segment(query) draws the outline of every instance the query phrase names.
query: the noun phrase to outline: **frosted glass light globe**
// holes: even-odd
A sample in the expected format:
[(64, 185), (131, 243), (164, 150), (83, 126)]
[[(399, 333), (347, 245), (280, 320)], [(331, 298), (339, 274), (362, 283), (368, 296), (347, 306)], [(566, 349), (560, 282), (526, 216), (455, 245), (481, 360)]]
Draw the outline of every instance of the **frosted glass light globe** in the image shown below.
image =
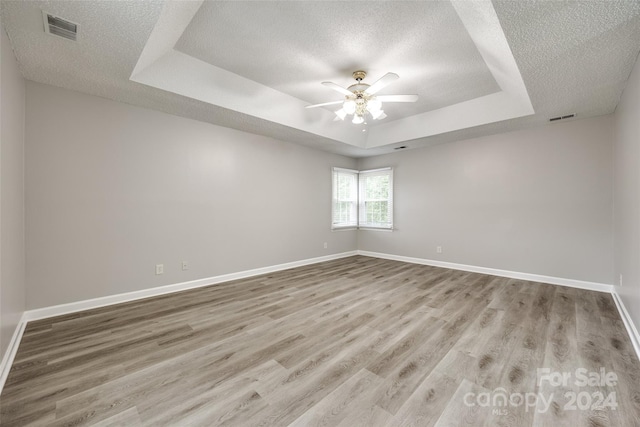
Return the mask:
[(353, 100), (346, 100), (343, 104), (343, 110), (348, 114), (354, 114), (356, 110), (356, 102)]

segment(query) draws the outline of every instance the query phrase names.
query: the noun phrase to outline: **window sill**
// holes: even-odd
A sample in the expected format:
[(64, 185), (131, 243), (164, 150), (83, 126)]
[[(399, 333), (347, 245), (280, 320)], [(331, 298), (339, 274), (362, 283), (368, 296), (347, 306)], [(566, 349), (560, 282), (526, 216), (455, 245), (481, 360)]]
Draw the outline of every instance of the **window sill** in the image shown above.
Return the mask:
[(330, 229), (332, 232), (349, 231), (354, 231), (358, 230), (358, 227), (338, 227)]
[(359, 230), (374, 231), (389, 232), (393, 232), (394, 230), (394, 228), (390, 228), (372, 227), (359, 227)]
[(347, 231), (356, 231), (360, 230), (367, 231), (374, 231), (389, 232), (393, 232), (394, 230), (393, 228), (389, 228), (367, 227), (341, 227), (339, 228), (332, 228), (331, 230), (332, 232)]

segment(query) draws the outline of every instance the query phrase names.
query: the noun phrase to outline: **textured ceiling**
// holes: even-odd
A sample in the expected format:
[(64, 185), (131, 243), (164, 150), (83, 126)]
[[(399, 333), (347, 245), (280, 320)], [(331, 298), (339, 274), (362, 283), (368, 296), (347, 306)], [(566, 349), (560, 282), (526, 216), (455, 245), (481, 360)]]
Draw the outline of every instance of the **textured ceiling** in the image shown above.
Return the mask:
[[(179, 51), (312, 104), (343, 99), (341, 95), (321, 85), (321, 81), (332, 81), (344, 87), (354, 84), (351, 73), (361, 69), (369, 72), (365, 82), (371, 83), (388, 72), (398, 73), (402, 77), (379, 94), (419, 94), (419, 100), (414, 104), (395, 104), (385, 110), (389, 121), (491, 94), (500, 89), (450, 2), (405, 2), (400, 8), (396, 2), (372, 2), (365, 7), (359, 2), (226, 2), (205, 2), (191, 21), (175, 47)], [(328, 107), (332, 112), (340, 107)]]
[[(368, 144), (351, 144), (353, 124), (327, 121), (321, 115), (311, 115), (288, 121), (223, 105), (129, 80), (167, 8), (164, 1), (1, 1), (0, 12), (23, 74), (28, 79), (162, 111), (355, 157), (385, 153), (402, 144), (413, 148), (549, 123), (548, 118), (572, 112), (580, 118), (613, 113), (640, 48), (640, 1), (633, 0), (597, 2), (493, 1), (499, 33), (505, 38), (535, 113), (477, 122), (451, 123), (449, 127), (426, 134), (424, 128), (442, 126), (436, 115), (403, 117), (427, 109), (439, 109), (495, 91), (501, 69), (482, 42), (483, 24), (467, 18), (463, 25), (459, 17), (461, 5), (444, 2), (350, 2), (342, 5), (324, 2), (206, 2), (176, 38), (175, 51), (243, 78), (247, 88), (270, 88), (291, 101), (291, 111), (297, 111), (296, 98), (310, 103), (334, 99), (332, 93), (318, 83), (328, 79), (347, 86), (353, 68), (366, 68), (373, 80), (388, 71), (398, 72), (402, 79), (385, 89), (385, 93), (421, 93), (421, 101), (416, 110), (397, 108), (395, 121), (386, 120), (371, 130), (383, 135), (398, 135), (397, 141), (381, 137)], [(78, 42), (72, 42), (43, 32), (41, 9), (81, 24)], [(365, 22), (361, 35), (350, 26), (351, 37), (340, 38), (344, 14), (354, 23), (354, 14)], [(206, 26), (216, 31), (217, 40), (207, 40)], [(207, 22), (224, 9), (215, 26)], [(483, 116), (482, 108), (467, 116)], [(229, 88), (230, 98), (238, 90)]]
[(615, 109), (640, 49), (640, 0), (616, 1), (560, 2), (526, 2), (504, 1), (494, 2), (502, 26), (513, 50), (521, 73), (531, 95), (536, 114), (543, 119), (576, 112), (579, 118), (612, 113)]

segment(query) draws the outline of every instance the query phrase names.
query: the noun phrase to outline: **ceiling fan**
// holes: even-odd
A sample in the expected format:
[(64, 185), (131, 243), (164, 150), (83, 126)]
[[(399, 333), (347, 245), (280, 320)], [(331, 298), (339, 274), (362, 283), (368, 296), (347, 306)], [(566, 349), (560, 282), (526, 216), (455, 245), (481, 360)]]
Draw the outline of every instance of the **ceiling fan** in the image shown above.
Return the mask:
[(357, 124), (365, 123), (367, 113), (375, 120), (380, 120), (387, 117), (382, 108), (382, 102), (416, 102), (419, 95), (388, 95), (374, 96), (377, 92), (399, 78), (397, 74), (389, 72), (379, 79), (371, 85), (361, 82), (366, 76), (366, 71), (356, 71), (352, 74), (357, 83), (345, 88), (331, 82), (321, 82), (324, 85), (346, 96), (344, 100), (323, 103), (306, 106), (306, 108), (313, 108), (331, 105), (342, 104), (342, 108), (335, 112), (336, 116), (335, 120), (344, 120), (347, 115), (353, 115), (352, 123)]

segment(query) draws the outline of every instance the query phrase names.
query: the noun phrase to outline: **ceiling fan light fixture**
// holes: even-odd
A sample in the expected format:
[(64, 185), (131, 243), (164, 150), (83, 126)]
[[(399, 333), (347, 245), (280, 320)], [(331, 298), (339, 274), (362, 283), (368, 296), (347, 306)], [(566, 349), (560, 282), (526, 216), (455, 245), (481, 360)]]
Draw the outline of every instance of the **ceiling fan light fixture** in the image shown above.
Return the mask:
[(333, 105), (342, 104), (342, 108), (336, 111), (334, 121), (343, 120), (349, 115), (353, 115), (352, 123), (357, 124), (367, 124), (366, 121), (369, 116), (375, 120), (381, 120), (387, 117), (382, 108), (383, 102), (417, 102), (418, 95), (386, 95), (376, 96), (376, 93), (400, 77), (397, 74), (391, 73), (386, 74), (371, 85), (364, 83), (363, 80), (366, 76), (366, 72), (362, 71), (357, 71), (352, 74), (357, 83), (346, 88), (328, 81), (322, 82), (323, 85), (340, 93), (344, 96), (344, 100), (334, 101), (306, 106), (305, 108), (313, 108)]
[(347, 99), (343, 104), (343, 110), (344, 110), (346, 114), (354, 114), (356, 110), (356, 102), (352, 99)]

